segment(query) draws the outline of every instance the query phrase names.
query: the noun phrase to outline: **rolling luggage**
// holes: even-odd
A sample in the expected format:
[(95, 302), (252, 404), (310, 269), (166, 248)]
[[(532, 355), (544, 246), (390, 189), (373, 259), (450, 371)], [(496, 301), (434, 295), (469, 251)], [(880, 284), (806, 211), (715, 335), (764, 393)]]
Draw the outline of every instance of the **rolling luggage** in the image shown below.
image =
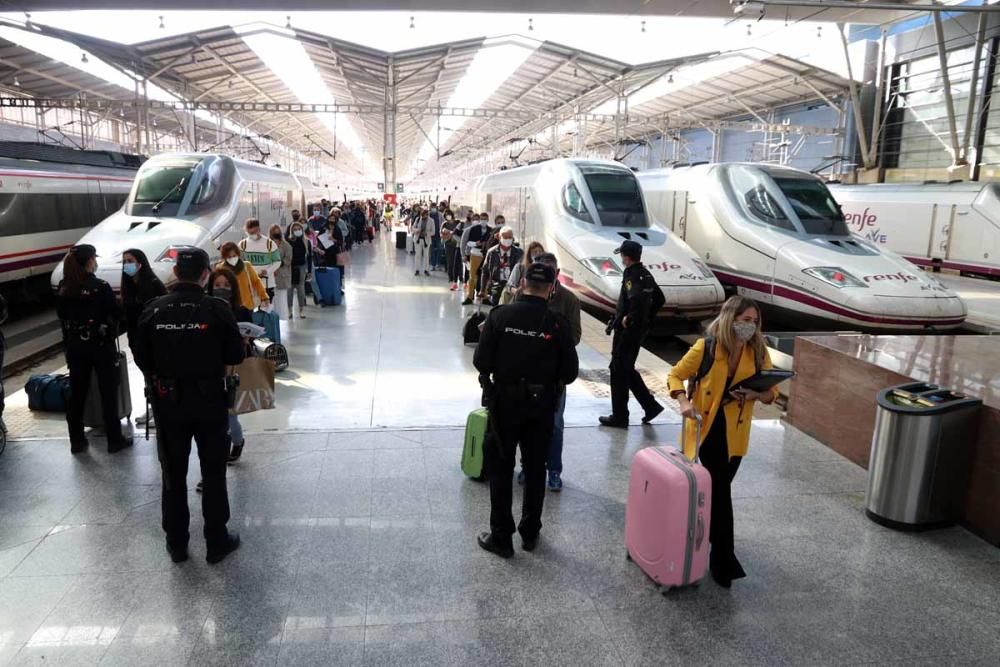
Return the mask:
[[(131, 417), (132, 409), (127, 358), (125, 354), (119, 350), (116, 359), (116, 371), (119, 377), (116, 395), (116, 415), (119, 419)], [(102, 402), (105, 398), (101, 396), (96, 373), (92, 371), (83, 413), (84, 425), (91, 428), (104, 426)]]
[(314, 292), (318, 292), (320, 301), (324, 305), (340, 305), (342, 301), (340, 274), (339, 270), (335, 267), (316, 267), (314, 274), (314, 280), (313, 282)]
[(396, 249), (401, 249), (405, 250), (407, 247), (407, 233), (404, 231), (397, 231), (395, 235), (395, 245)]
[[(711, 505), (711, 479), (708, 470), (699, 464), (686, 458), (682, 452), (672, 447), (649, 447), (639, 451), (632, 460), (625, 516), (625, 542), (628, 555), (656, 584), (668, 587), (678, 587), (696, 583), (706, 575), (709, 559), (709, 540)], [(701, 422), (699, 418), (696, 439), (701, 440)]]
[(266, 338), (257, 338), (253, 340), (253, 355), (259, 357), (267, 359), (273, 362), (275, 366), (275, 371), (281, 371), (287, 369), (289, 364), (287, 350), (284, 346), (279, 343), (275, 343)]
[(478, 344), (480, 337), (480, 333), (479, 326), (486, 320), (486, 316), (482, 312), (482, 304), (480, 303), (477, 308), (476, 312), (472, 314), (466, 322), (463, 328), (463, 340), (466, 345)]
[(29, 378), (24, 387), (28, 400), (28, 406), (31, 411), (54, 412), (66, 412), (70, 387), (68, 374), (47, 374), (45, 375), (34, 375)]
[(255, 310), (252, 315), (254, 324), (265, 328), (265, 337), (276, 343), (281, 343), (280, 319), (275, 311), (267, 312), (260, 310)]
[(461, 467), (464, 474), (474, 480), (479, 481), (485, 481), (485, 476), (483, 469), (483, 448), (488, 430), (488, 412), (486, 408), (478, 408), (470, 413), (468, 417), (465, 432), (465, 438), (461, 461)]

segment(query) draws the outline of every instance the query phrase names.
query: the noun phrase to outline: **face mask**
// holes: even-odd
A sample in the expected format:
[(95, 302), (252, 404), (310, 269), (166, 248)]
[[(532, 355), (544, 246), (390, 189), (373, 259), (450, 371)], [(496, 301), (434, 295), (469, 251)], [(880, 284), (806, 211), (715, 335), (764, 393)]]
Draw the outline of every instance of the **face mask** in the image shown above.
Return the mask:
[(293, 235), (297, 238), (301, 238), (304, 234), (303, 230), (299, 229), (297, 229), (293, 231)]
[(261, 236), (260, 231), (255, 231), (257, 232), (248, 232), (249, 237), (253, 239), (254, 240), (260, 240)]
[(505, 248), (510, 248), (513, 244), (513, 239), (507, 238), (502, 238), (500, 241), (501, 245)]
[(213, 296), (220, 298), (228, 302), (232, 295), (232, 291), (229, 287), (225, 288), (220, 287), (213, 290)]
[(488, 221), (486, 220), (480, 220), (480, 225), (485, 228), (486, 227), (488, 226)]
[(226, 258), (226, 262), (231, 266), (235, 266), (237, 265), (239, 261), (239, 257), (235, 256), (230, 257)]
[(129, 262), (123, 264), (123, 271), (127, 276), (131, 277), (136, 275), (138, 271), (138, 265), (133, 262)]
[(747, 342), (753, 337), (757, 329), (757, 325), (754, 322), (738, 321), (733, 324), (734, 333), (737, 339), (742, 342)]

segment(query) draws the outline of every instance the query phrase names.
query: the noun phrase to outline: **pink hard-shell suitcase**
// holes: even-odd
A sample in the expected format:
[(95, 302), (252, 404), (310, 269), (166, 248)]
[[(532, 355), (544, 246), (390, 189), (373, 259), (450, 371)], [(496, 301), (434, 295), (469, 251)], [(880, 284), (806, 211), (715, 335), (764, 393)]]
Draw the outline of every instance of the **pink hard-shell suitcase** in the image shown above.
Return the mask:
[[(709, 559), (709, 536), (711, 505), (711, 479), (708, 470), (699, 464), (688, 459), (682, 452), (673, 447), (648, 447), (635, 454), (631, 467), (625, 521), (625, 543), (629, 557), (657, 584), (668, 587), (679, 587), (696, 583), (706, 575)], [(701, 422), (699, 418), (696, 438), (700, 442)]]

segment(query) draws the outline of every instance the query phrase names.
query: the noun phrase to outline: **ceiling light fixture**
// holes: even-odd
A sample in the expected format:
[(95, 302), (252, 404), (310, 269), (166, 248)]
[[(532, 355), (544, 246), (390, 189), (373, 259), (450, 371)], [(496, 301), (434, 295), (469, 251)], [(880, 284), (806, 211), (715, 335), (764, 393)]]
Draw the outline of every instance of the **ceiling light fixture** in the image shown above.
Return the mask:
[(32, 29), (33, 27), (31, 19), (31, 14), (27, 12), (25, 12), (25, 27), (29, 29)]
[(286, 17), (286, 23), (285, 28), (288, 29), (292, 29), (291, 21), (290, 19), (290, 15)]
[(534, 29), (533, 24), (533, 20), (534, 19), (530, 18), (528, 20), (528, 29), (529, 31), (533, 31)]
[(164, 16), (162, 16), (162, 15), (158, 17), (159, 21), (159, 29), (165, 29)]
[(747, 24), (747, 36), (752, 36), (752, 26), (751, 24)]
[(17, 75), (15, 75), (13, 79), (13, 84), (16, 88), (21, 86), (19, 79)]
[(415, 26), (414, 16), (412, 16), (411, 14), (410, 19), (409, 28), (414, 30)]
[(671, 72), (668, 76), (667, 84), (673, 84), (674, 82), (673, 74)]
[(644, 33), (646, 32), (646, 22), (647, 21), (643, 20), (641, 22), (641, 32)]
[(85, 64), (89, 62), (88, 56), (87, 56), (86, 52), (82, 52), (81, 59), (81, 63), (85, 63)]
[(818, 25), (820, 26), (817, 26), (817, 38), (820, 39), (822, 38), (822, 25)]

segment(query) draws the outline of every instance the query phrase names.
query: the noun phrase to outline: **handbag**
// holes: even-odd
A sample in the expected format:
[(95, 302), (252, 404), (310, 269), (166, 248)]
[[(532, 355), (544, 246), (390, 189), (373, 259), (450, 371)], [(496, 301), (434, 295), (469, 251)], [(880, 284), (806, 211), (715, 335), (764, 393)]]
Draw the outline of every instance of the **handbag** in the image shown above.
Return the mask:
[(338, 252), (336, 255), (336, 262), (337, 266), (341, 266), (345, 267), (350, 266), (351, 262), (351, 258), (350, 253), (345, 251), (346, 252)]
[(240, 380), (236, 389), (234, 405), (230, 410), (230, 414), (237, 415), (263, 410), (275, 409), (274, 381), (275, 365), (273, 361), (260, 357), (248, 357), (237, 366), (230, 367), (230, 375), (235, 375)]

